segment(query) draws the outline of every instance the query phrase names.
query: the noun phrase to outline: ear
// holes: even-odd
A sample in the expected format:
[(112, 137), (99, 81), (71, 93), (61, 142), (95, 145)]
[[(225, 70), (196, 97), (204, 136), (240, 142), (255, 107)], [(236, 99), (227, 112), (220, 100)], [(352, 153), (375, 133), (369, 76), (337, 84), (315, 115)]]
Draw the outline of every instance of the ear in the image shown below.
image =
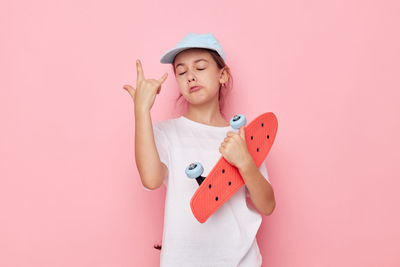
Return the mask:
[(229, 77), (229, 74), (227, 70), (228, 67), (226, 66), (224, 67), (219, 71), (221, 71), (220, 78), (220, 83), (224, 84), (228, 81)]

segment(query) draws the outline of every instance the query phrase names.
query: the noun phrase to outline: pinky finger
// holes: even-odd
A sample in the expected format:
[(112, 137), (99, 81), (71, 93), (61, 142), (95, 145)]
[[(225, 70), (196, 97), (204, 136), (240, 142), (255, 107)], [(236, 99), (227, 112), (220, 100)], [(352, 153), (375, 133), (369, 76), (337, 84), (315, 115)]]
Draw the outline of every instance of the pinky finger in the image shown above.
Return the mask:
[(166, 79), (168, 75), (167, 71), (159, 80), (162, 84)]

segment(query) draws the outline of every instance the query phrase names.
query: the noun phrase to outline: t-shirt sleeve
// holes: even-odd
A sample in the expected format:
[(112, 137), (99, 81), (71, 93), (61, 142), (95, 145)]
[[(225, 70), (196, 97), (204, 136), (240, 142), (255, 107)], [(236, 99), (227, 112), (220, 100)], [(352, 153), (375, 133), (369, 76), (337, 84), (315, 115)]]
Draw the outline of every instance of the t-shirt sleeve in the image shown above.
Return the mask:
[[(168, 154), (169, 149), (169, 145), (168, 140), (165, 134), (157, 125), (153, 125), (153, 132), (155, 143), (160, 159), (161, 162), (164, 163), (169, 169), (169, 152)], [(168, 172), (166, 176), (164, 179), (163, 184), (167, 184), (168, 175)], [(142, 185), (143, 188), (148, 191), (153, 191), (147, 188)]]
[(153, 130), (155, 141), (156, 147), (158, 151), (161, 162), (163, 162), (168, 168), (169, 164), (169, 152), (168, 154), (169, 149), (169, 145), (168, 140), (164, 132), (161, 130), (156, 126), (155, 127), (154, 125)]
[[(270, 182), (266, 166), (266, 161), (265, 161), (260, 165), (259, 170), (260, 172), (269, 183), (270, 183)], [(246, 197), (250, 197), (250, 194), (247, 188), (248, 187), (245, 187), (246, 195)]]

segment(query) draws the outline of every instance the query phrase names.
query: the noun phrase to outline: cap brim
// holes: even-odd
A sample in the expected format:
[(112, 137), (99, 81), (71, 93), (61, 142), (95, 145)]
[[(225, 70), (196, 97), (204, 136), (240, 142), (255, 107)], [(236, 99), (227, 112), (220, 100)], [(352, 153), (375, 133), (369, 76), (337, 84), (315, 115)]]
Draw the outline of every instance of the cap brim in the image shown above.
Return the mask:
[(178, 53), (179, 53), (187, 49), (194, 48), (205, 48), (209, 49), (209, 47), (207, 47), (199, 45), (200, 46), (192, 46), (176, 48), (172, 49), (168, 51), (161, 57), (160, 62), (161, 63), (168, 64), (172, 64), (174, 59)]

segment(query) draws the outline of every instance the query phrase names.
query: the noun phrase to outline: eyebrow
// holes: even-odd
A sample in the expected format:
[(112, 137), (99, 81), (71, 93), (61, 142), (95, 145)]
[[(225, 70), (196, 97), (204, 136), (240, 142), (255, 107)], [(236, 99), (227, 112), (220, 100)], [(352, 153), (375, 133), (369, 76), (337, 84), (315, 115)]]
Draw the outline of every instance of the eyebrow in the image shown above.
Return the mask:
[[(203, 60), (204, 61), (209, 62), (207, 60), (203, 59), (198, 59), (193, 62), (196, 63)], [(180, 63), (176, 65), (175, 68), (175, 70), (178, 66), (183, 65), (185, 64), (182, 63)]]

